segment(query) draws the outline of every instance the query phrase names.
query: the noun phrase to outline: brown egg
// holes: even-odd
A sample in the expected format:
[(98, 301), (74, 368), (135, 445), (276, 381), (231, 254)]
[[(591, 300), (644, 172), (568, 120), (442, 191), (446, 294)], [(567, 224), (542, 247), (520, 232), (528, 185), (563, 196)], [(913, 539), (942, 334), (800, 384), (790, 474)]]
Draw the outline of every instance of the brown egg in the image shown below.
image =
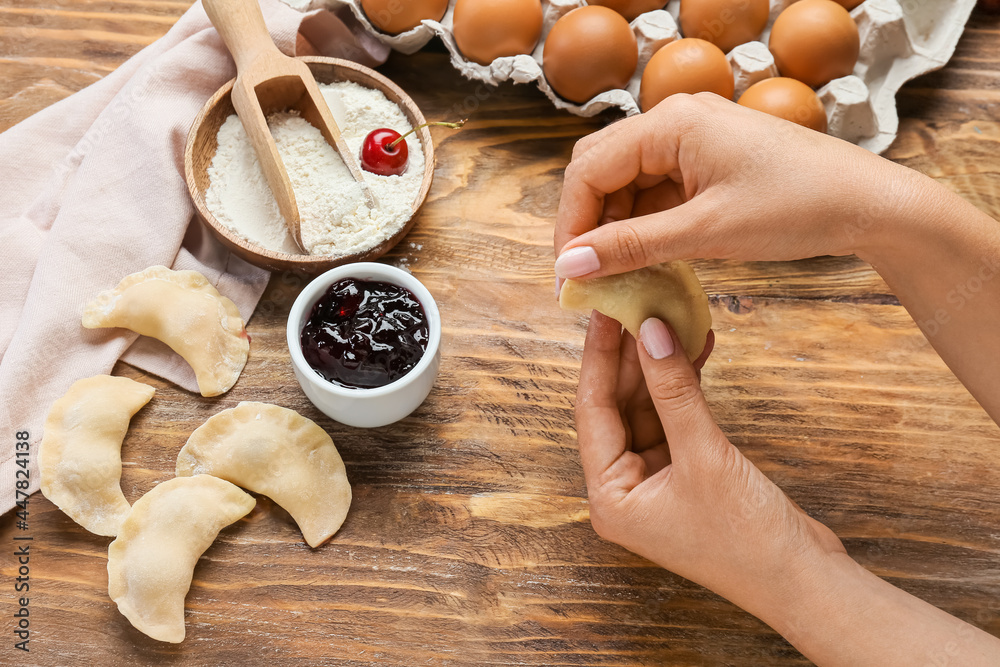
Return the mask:
[(769, 0), (681, 0), (679, 14), (679, 22), (682, 34), (686, 37), (703, 39), (714, 44), (726, 53), (741, 44), (757, 39), (766, 27), (769, 16)]
[(448, 9), (448, 0), (361, 0), (361, 7), (371, 23), (382, 32), (395, 35), (409, 30), (419, 25), (423, 19), (440, 21)]
[(716, 46), (704, 40), (693, 38), (686, 38), (666, 44), (653, 55), (643, 72), (640, 89), (640, 107), (644, 113), (667, 97), (677, 93), (712, 92), (731, 100), (734, 92), (734, 78), (732, 69), (724, 53)]
[(859, 55), (860, 41), (857, 26), (846, 9), (832, 0), (800, 0), (791, 5), (780, 14), (773, 25), (769, 43), (769, 47), (781, 75), (797, 79), (815, 88), (823, 85), (834, 79), (850, 75), (853, 71)]
[(497, 58), (531, 53), (537, 43), (542, 31), (543, 18), (540, 0), (457, 0), (453, 16), (453, 32), (458, 48), (468, 59), (486, 66)]
[(631, 21), (643, 13), (664, 8), (667, 3), (666, 0), (587, 0), (587, 4), (607, 7), (621, 14), (626, 20)]
[(602, 6), (587, 6), (572, 10), (557, 21), (548, 34), (543, 51), (543, 70), (548, 82), (557, 93), (571, 102), (581, 104), (602, 92), (625, 87), (634, 73), (638, 62), (638, 50), (637, 43), (628, 22), (617, 12)]
[(863, 0), (835, 0), (847, 10), (852, 10), (856, 7), (862, 4)]
[(825, 133), (827, 128), (827, 116), (822, 103), (812, 88), (797, 80), (784, 77), (764, 79), (748, 88), (740, 98), (738, 103), (743, 106), (767, 113), (815, 130)]

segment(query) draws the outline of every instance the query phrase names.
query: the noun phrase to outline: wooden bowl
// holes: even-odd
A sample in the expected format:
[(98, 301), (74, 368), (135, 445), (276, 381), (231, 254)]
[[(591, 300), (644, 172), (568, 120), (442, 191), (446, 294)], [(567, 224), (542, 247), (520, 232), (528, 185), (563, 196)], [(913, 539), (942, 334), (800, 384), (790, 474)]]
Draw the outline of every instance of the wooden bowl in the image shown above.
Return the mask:
[[(187, 184), (198, 215), (218, 239), (237, 256), (257, 266), (271, 270), (291, 270), (316, 273), (347, 263), (371, 260), (383, 255), (398, 243), (412, 227), (417, 212), (425, 200), (432, 182), (434, 169), (434, 151), (430, 133), (427, 127), (416, 130), (423, 148), (425, 163), (422, 184), (414, 203), (412, 216), (396, 234), (368, 250), (347, 256), (291, 254), (267, 249), (239, 235), (218, 221), (209, 210), (205, 201), (205, 193), (210, 185), (208, 171), (217, 150), (217, 136), (219, 129), (229, 116), (235, 113), (230, 96), (234, 81), (231, 80), (219, 89), (206, 103), (195, 120), (188, 135), (184, 159)], [(302, 57), (319, 83), (349, 81), (382, 91), (388, 99), (400, 106), (413, 128), (426, 122), (424, 116), (411, 98), (390, 80), (369, 68), (346, 60), (322, 57)]]

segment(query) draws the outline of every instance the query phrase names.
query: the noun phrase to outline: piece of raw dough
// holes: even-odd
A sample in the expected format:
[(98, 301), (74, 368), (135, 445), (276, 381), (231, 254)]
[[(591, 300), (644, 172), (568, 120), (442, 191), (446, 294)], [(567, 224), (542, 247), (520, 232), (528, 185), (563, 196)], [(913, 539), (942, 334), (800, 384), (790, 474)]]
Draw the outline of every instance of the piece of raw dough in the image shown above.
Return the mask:
[(330, 436), (314, 422), (287, 408), (259, 402), (241, 402), (237, 407), (225, 410), (213, 416), (192, 433), (177, 457), (176, 473), (178, 477), (200, 474), (209, 474), (225, 479), (253, 492), (268, 496), (292, 515), (310, 547), (317, 547), (331, 537), (341, 526), (350, 507), (352, 495), (344, 464)]
[(200, 392), (205, 396), (215, 396), (225, 393), (235, 384), (248, 358), (249, 340), (238, 309), (231, 300), (221, 295), (204, 276), (194, 270), (174, 271), (162, 266), (154, 266), (145, 270), (125, 277), (116, 288), (102, 292), (84, 308), (82, 323), (87, 328), (120, 327), (161, 340), (186, 360), (195, 372)]
[(114, 536), (131, 509), (120, 488), (121, 466), (121, 448), (131, 417), (151, 399), (155, 391), (153, 387), (122, 377), (99, 375), (75, 382), (65, 394), (53, 403), (46, 419), (39, 453), (40, 487), (43, 495), (84, 528), (97, 535)]
[(689, 359), (693, 361), (699, 357), (704, 349), (712, 323), (708, 298), (692, 268), (685, 261), (673, 261), (617, 275), (595, 278), (582, 281), (566, 280), (560, 292), (560, 304), (563, 309), (597, 311), (620, 322), (634, 337), (638, 338), (640, 325), (649, 317), (656, 317), (669, 323), (676, 333)]
[(109, 545), (108, 556), (109, 595), (117, 604), (119, 610), (136, 629), (159, 641), (178, 643), (185, 638), (184, 601), (191, 584), (194, 568), (202, 553), (213, 543), (221, 529), (248, 514), (255, 506), (254, 498), (229, 482), (207, 475), (173, 478), (158, 485), (136, 501), (121, 528), (118, 538)]

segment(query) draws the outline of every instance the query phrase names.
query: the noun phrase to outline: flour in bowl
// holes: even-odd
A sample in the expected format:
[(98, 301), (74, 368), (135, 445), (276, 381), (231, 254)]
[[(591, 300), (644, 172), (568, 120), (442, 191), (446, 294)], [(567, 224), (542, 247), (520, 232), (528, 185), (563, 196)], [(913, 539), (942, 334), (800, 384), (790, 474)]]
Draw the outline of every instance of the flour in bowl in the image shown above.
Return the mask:
[[(383, 176), (363, 171), (364, 178), (378, 202), (374, 210), (367, 207), (362, 192), (336, 151), (325, 140), (319, 131), (293, 111), (270, 114), (268, 123), (292, 185), (300, 215), (302, 241), (310, 255), (346, 256), (372, 248), (397, 233), (409, 220), (422, 183), (424, 168), (423, 147), (417, 134), (407, 136), (409, 161), (405, 172), (398, 176)], [(269, 250), (301, 255), (286, 226), (241, 122), (234, 113), (224, 122), (217, 135), (218, 148), (208, 171), (210, 181), (205, 204), (219, 222), (241, 236)], [(356, 160), (367, 133), (386, 126), (404, 135), (412, 126), (402, 110), (381, 92), (349, 81), (318, 86), (332, 108), (343, 108), (343, 117), (337, 117), (345, 141)]]

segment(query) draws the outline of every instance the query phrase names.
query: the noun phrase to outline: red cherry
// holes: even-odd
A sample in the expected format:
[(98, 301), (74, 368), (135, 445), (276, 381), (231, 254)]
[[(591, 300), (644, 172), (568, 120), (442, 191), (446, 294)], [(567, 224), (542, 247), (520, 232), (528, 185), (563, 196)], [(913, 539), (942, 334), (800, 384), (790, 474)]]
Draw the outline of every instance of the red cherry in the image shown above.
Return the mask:
[(408, 159), (408, 150), (405, 137), (421, 128), (433, 125), (457, 129), (463, 126), (467, 120), (462, 120), (454, 123), (434, 122), (421, 124), (402, 135), (394, 130), (387, 128), (382, 128), (374, 130), (367, 135), (363, 144), (360, 158), (362, 167), (367, 171), (380, 175), (399, 175), (406, 171)]
[(408, 159), (408, 150), (406, 141), (394, 130), (387, 128), (379, 128), (369, 133), (365, 139), (361, 153), (361, 165), (366, 171), (385, 176), (402, 174), (406, 170)]

